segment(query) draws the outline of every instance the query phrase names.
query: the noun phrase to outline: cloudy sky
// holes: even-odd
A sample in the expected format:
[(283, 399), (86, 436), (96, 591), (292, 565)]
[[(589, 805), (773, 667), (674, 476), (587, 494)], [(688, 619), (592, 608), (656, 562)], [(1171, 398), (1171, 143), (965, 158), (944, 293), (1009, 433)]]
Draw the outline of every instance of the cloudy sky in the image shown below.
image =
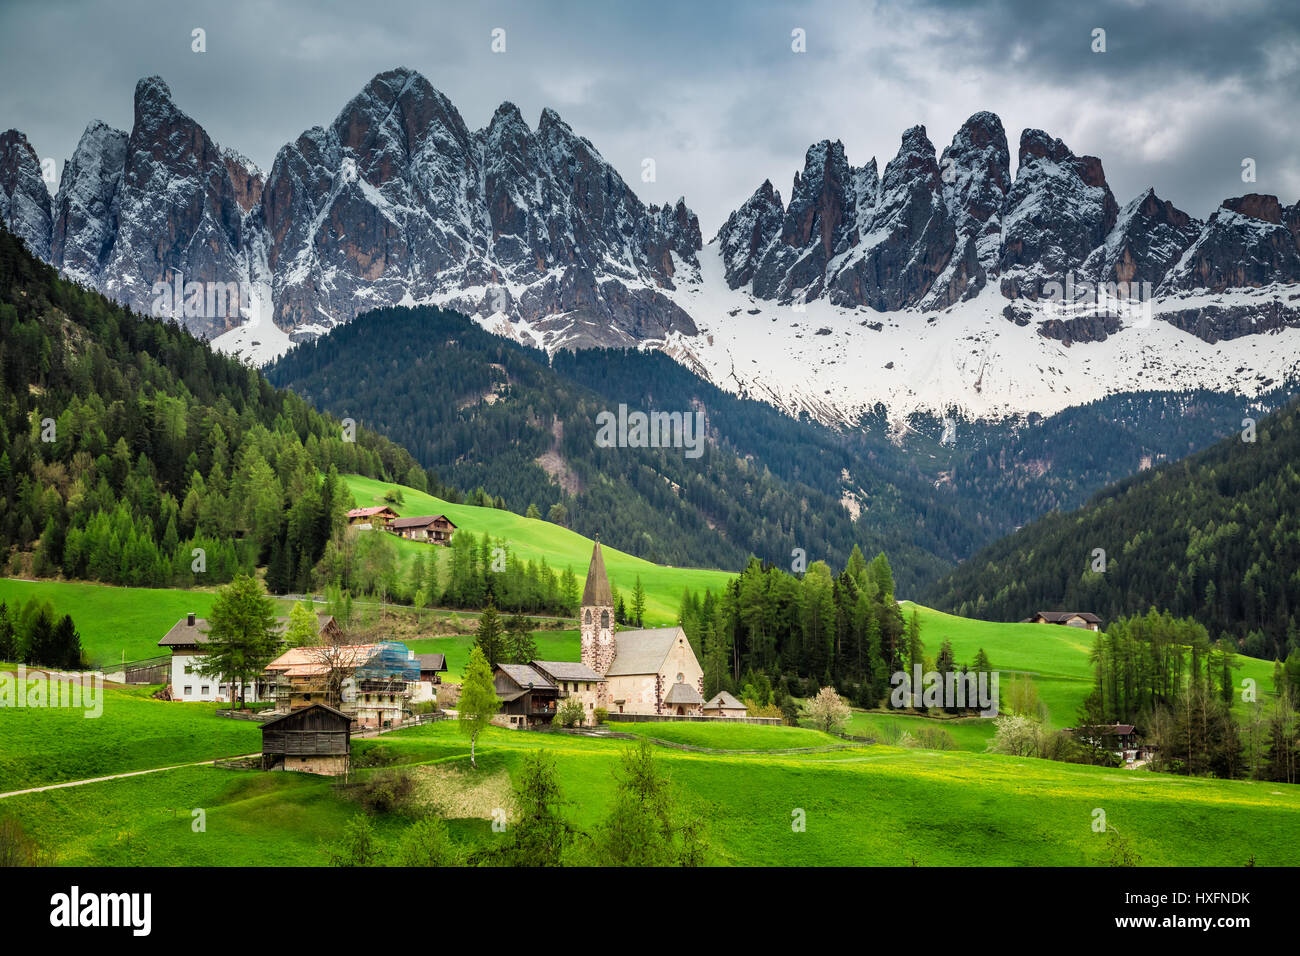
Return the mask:
[[(373, 74), (398, 65), (416, 68), (454, 101), (470, 128), (485, 126), (500, 101), (513, 100), (533, 125), (544, 106), (553, 107), (604, 154), (648, 203), (685, 196), (707, 236), (767, 177), (786, 198), (809, 143), (840, 138), (855, 166), (875, 155), (883, 169), (907, 126), (922, 123), (940, 150), (970, 113), (986, 108), (1001, 115), (1015, 154), (1020, 129), (1036, 126), (1062, 138), (1075, 152), (1099, 155), (1121, 205), (1148, 185), (1193, 215), (1208, 216), (1222, 198), (1253, 191), (1278, 194), (1288, 204), (1300, 199), (1297, 105), (1300, 100), (1300, 6), (1294, 0), (1168, 3), (1114, 0), (1093, 5), (1022, 0), (996, 2), (716, 3), (697, 0), (465, 3), (388, 0), (376, 3), (145, 2), (77, 3), (54, 0), (9, 0), (0, 8), (0, 128), (23, 129), (39, 155), (63, 163), (92, 117), (129, 130), (135, 80), (154, 73), (165, 77), (178, 104), (217, 139), (269, 169), (278, 149), (312, 125), (326, 125)], [(1242, 183), (1245, 157), (1256, 160), (1257, 183)], [(206, 30), (206, 53), (191, 51), (193, 29)], [(655, 182), (640, 181), (644, 158), (655, 159)], [(492, 33), (504, 29), (505, 52), (492, 52)], [(1105, 30), (1105, 53), (1091, 51), (1097, 28)], [(792, 50), (795, 29), (806, 36), (806, 53)]]

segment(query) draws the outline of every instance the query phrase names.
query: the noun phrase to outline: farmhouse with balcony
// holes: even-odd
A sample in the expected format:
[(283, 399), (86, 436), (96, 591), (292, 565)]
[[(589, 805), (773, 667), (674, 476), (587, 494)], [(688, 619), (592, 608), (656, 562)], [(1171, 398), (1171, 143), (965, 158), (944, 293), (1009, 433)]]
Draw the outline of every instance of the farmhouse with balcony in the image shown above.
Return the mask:
[(1020, 623), (1042, 623), (1076, 627), (1096, 631), (1100, 630), (1101, 618), (1090, 612), (1060, 611), (1040, 611), (1031, 617), (1026, 619)]
[(265, 770), (285, 770), (338, 776), (347, 772), (350, 756), (351, 716), (317, 701), (308, 706), (261, 723), (262, 743), (261, 767)]
[(682, 627), (672, 627), (617, 631), (614, 622), (614, 601), (605, 568), (598, 536), (594, 546), (580, 609), (581, 662), (605, 680), (598, 687), (596, 705), (613, 713), (703, 716), (703, 671)]
[[(205, 654), (204, 645), (208, 642), (207, 621), (192, 612), (177, 622), (158, 643), (159, 647), (169, 648), (171, 652), (169, 679), (172, 699), (187, 701), (209, 701), (232, 700), (239, 688), (231, 685), (223, 677), (202, 675), (198, 673), (200, 661)], [(247, 703), (256, 703), (275, 698), (274, 682), (263, 678), (246, 685), (243, 689), (243, 700)], [(320, 639), (326, 642), (339, 639), (341, 631), (332, 615), (317, 614), (317, 632)], [(287, 628), (289, 617), (277, 617), (277, 628), (282, 632)]]
[(457, 526), (444, 515), (396, 518), (388, 524), (389, 530), (406, 539), (426, 542), (442, 545), (449, 545)]
[(497, 664), (493, 672), (495, 692), (503, 704), (495, 722), (512, 727), (530, 727), (551, 721), (554, 716), (560, 696), (559, 688), (557, 684), (530, 664)]
[(398, 514), (390, 507), (383, 506), (350, 509), (346, 514), (347, 525), (364, 530), (375, 528), (388, 528), (391, 522), (398, 519)]

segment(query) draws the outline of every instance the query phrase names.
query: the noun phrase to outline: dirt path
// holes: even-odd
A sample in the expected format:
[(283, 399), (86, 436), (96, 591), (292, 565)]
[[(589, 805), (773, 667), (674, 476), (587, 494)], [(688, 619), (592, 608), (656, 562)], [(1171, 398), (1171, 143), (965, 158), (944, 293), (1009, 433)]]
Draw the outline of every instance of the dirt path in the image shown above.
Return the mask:
[(215, 759), (165, 767), (147, 769), (73, 781), (68, 781), (15, 791), (0, 793), (0, 799), (27, 794), (85, 785), (95, 783), (197, 766), (213, 765), (219, 760), (234, 760), (260, 756), (260, 753), (238, 756), (214, 758)]

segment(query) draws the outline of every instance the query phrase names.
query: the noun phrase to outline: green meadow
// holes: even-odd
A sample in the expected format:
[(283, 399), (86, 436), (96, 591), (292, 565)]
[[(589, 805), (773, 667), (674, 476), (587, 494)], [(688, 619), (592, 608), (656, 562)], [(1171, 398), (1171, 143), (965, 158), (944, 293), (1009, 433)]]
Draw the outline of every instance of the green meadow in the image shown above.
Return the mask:
[(255, 723), (216, 717), (216, 703), (184, 703), (155, 700), (150, 695), (155, 687), (104, 685), (101, 716), (88, 718), (84, 709), (52, 707), (26, 708), (0, 707), (0, 793), (54, 783), (258, 752), (260, 748), (260, 734)]
[[(529, 519), (505, 510), (451, 503), (405, 486), (401, 487), (404, 503), (391, 506), (401, 517), (443, 513), (461, 529), (505, 541), (511, 552), (523, 559), (545, 560), (560, 573), (569, 566), (582, 584), (592, 552), (592, 539), (542, 519)], [(734, 572), (661, 566), (603, 545), (602, 549), (611, 583), (629, 600), (636, 577), (640, 577), (647, 596), (646, 626), (675, 623), (683, 589), (720, 592)], [(383, 497), (395, 485), (351, 474), (344, 476), (358, 508), (386, 504)], [(447, 557), (446, 549), (406, 540), (398, 542), (404, 562), (408, 562), (418, 553), (437, 553), (442, 560)]]
[[(1300, 789), (1275, 785), (1187, 778), (956, 751), (938, 752), (871, 746), (816, 754), (698, 754), (658, 747), (655, 751), (685, 810), (706, 820), (713, 865), (992, 865), (996, 866), (1109, 865), (1108, 839), (1091, 829), (1096, 808), (1123, 834), (1140, 865), (1300, 865)], [(0, 812), (17, 815), (26, 831), (63, 865), (319, 865), (357, 806), (324, 778), (198, 767), (0, 800)], [(479, 794), (460, 802), (451, 816), (452, 838), (466, 847), (501, 838), (489, 829), (491, 812), (526, 753), (543, 747), (554, 756), (565, 814), (578, 828), (591, 829), (605, 816), (614, 793), (619, 754), (629, 741), (490, 729), (479, 742), (479, 770), (468, 770), (468, 744), (451, 721), (400, 731), (356, 744), (360, 750), (381, 746), (420, 779), (460, 794)], [(776, 742), (840, 742), (815, 731), (738, 725), (672, 725), (674, 734), (690, 726), (691, 742), (720, 749), (753, 749), (755, 729)], [(375, 816), (379, 844), (389, 848), (409, 819), (394, 814)], [(204, 811), (205, 830), (195, 833), (192, 810)], [(643, 725), (635, 731), (651, 737), (664, 727)]]

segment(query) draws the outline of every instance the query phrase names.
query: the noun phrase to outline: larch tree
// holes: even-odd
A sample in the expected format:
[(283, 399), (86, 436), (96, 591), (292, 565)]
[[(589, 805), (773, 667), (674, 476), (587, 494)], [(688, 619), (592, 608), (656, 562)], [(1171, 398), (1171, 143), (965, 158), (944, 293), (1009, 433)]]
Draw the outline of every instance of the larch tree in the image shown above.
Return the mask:
[(463, 675), (462, 690), (458, 705), (458, 725), (461, 732), (470, 738), (471, 749), (470, 758), (472, 768), (476, 768), (476, 744), (478, 737), (499, 710), (501, 703), (496, 693), (492, 675), (492, 669), (480, 647), (476, 646), (472, 650)]

